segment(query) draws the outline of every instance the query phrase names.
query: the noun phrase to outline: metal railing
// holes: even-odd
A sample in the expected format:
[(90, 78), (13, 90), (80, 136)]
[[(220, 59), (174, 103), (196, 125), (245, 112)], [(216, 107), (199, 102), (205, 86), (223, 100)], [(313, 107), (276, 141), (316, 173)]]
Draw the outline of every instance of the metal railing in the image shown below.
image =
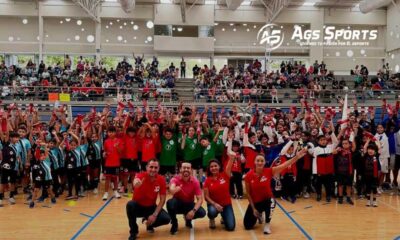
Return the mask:
[(396, 100), (400, 99), (400, 90), (362, 90), (356, 89), (352, 90), (334, 89), (324, 89), (319, 91), (307, 90), (301, 91), (289, 88), (277, 89), (277, 94), (271, 94), (271, 89), (239, 89), (205, 88), (201, 89), (192, 87), (188, 88), (149, 88), (127, 87), (111, 87), (107, 88), (95, 87), (65, 87), (43, 86), (11, 87), (0, 86), (0, 98), (3, 100), (26, 101), (46, 101), (51, 99), (52, 94), (70, 94), (70, 101), (104, 101), (111, 98), (115, 98), (118, 100), (125, 100), (140, 101), (143, 99), (151, 100), (174, 101), (179, 101), (181, 97), (189, 100), (203, 102), (238, 103), (245, 103), (250, 101), (264, 103), (298, 103), (300, 98), (315, 99), (322, 103), (326, 102), (333, 103), (346, 94), (348, 94), (349, 99), (356, 99), (361, 102), (380, 99)]

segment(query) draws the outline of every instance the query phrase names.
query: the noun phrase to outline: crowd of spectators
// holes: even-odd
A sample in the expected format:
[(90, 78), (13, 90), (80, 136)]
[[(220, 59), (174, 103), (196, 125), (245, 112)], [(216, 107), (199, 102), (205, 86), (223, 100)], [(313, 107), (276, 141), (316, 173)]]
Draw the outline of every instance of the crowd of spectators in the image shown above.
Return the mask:
[(306, 97), (311, 98), (335, 98), (337, 90), (341, 90), (346, 91), (350, 89), (360, 93), (360, 100), (364, 100), (368, 97), (373, 97), (377, 94), (381, 94), (381, 90), (396, 89), (400, 89), (400, 81), (398, 75), (390, 74), (389, 65), (385, 64), (378, 72), (377, 76), (370, 77), (369, 72), (367, 67), (363, 65), (356, 67), (351, 73), (354, 78), (354, 87), (349, 85), (345, 78), (337, 78), (333, 71), (329, 71), (325, 63), (316, 61), (308, 67), (303, 62), (282, 62), (280, 66), (280, 70), (272, 71), (264, 71), (260, 61), (256, 60), (246, 66), (240, 65), (236, 69), (231, 65), (224, 65), (223, 69), (217, 70), (214, 65), (211, 69), (206, 65), (202, 68), (194, 68), (195, 84), (194, 95), (195, 99), (206, 99), (211, 102), (247, 102), (250, 100), (260, 102), (279, 102), (278, 93), (281, 89), (296, 89), (297, 96), (300, 98)]
[[(98, 65), (83, 59), (82, 56), (77, 59), (76, 67), (72, 68), (72, 61), (70, 57), (66, 55), (63, 63), (59, 62), (51, 66), (47, 66), (42, 60), (38, 66), (30, 60), (23, 69), (15, 65), (6, 66), (3, 60), (0, 66), (0, 79), (1, 97), (4, 98), (11, 95), (16, 98), (27, 99), (39, 95), (46, 99), (48, 93), (52, 92), (65, 93), (70, 93), (72, 97), (81, 100), (85, 100), (107, 95), (118, 95), (134, 100), (141, 97), (146, 98), (152, 97), (157, 98), (166, 95), (173, 96), (173, 90), (177, 73), (176, 69), (171, 67), (163, 70), (159, 68), (159, 63), (156, 57), (146, 63), (143, 55), (141, 56), (134, 56), (134, 63), (130, 64), (126, 58), (119, 62), (115, 69), (112, 67), (107, 69), (100, 60)], [(143, 93), (140, 97), (137, 88)]]

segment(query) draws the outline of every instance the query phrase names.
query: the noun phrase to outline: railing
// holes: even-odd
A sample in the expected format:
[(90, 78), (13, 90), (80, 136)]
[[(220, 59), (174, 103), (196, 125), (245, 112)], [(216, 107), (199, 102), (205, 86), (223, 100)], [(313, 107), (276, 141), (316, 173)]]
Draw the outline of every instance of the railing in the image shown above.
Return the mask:
[(5, 88), (0, 86), (0, 97), (2, 100), (25, 101), (35, 100), (38, 101), (52, 101), (54, 96), (57, 98), (57, 94), (69, 94), (70, 101), (104, 101), (111, 98), (119, 100), (124, 100), (141, 101), (142, 99), (168, 101), (172, 102), (181, 100), (178, 97), (186, 97), (186, 99), (192, 97), (191, 101), (228, 103), (245, 103), (249, 102), (270, 103), (299, 103), (300, 98), (317, 99), (321, 103), (334, 103), (339, 101), (338, 99), (348, 93), (349, 100), (356, 99), (360, 102), (381, 99), (396, 100), (400, 99), (400, 90), (362, 90), (324, 89), (319, 91), (305, 90), (302, 92), (292, 88), (277, 89), (277, 94), (271, 94), (271, 89), (222, 89), (174, 88), (162, 88), (112, 87), (108, 88), (94, 87), (65, 87), (43, 86), (15, 87), (7, 87)]

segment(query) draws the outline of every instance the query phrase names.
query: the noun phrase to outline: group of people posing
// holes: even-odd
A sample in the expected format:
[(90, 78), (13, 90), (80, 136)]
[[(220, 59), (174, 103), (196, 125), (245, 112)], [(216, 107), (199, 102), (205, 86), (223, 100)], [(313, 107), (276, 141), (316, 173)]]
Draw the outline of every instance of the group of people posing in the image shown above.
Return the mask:
[[(155, 227), (171, 224), (170, 232), (175, 235), (178, 230), (177, 214), (183, 214), (186, 227), (192, 228), (192, 219), (208, 216), (210, 229), (216, 228), (215, 218), (220, 214), (225, 229), (232, 232), (235, 228), (235, 216), (232, 205), (232, 199), (242, 199), (245, 192), (248, 203), (243, 222), (245, 230), (252, 229), (257, 222), (264, 223), (263, 233), (271, 234), (270, 221), (276, 198), (280, 197), (295, 204), (297, 197), (309, 198), (311, 193), (316, 192), (316, 201), (322, 201), (322, 186), (325, 190), (325, 198), (328, 203), (336, 196), (339, 204), (347, 203), (353, 205), (353, 194), (367, 199), (367, 206), (378, 207), (376, 197), (386, 188), (397, 188), (397, 174), (400, 167), (400, 137), (398, 115), (400, 103), (393, 107), (384, 100), (380, 123), (375, 126), (375, 108), (359, 108), (354, 100), (353, 111), (341, 102), (344, 114), (327, 107), (323, 114), (315, 99), (312, 104), (303, 99), (299, 110), (292, 106), (287, 113), (279, 109), (262, 107), (249, 103), (245, 109), (233, 106), (230, 110), (204, 107), (201, 111), (194, 106), (186, 106), (182, 103), (174, 108), (163, 107), (160, 103), (150, 108), (145, 100), (140, 106), (134, 106), (132, 102), (118, 104), (116, 109), (106, 106), (99, 111), (94, 108), (84, 116), (79, 114), (68, 122), (66, 106), (55, 109), (48, 123), (40, 121), (37, 109), (31, 105), (25, 110), (18, 109), (14, 105), (4, 106), (0, 111), (1, 163), (0, 206), (3, 206), (5, 192), (9, 192), (8, 202), (15, 205), (16, 186), (22, 186), (28, 198), (30, 208), (34, 208), (35, 203), (49, 197), (52, 203), (66, 191), (66, 200), (75, 200), (86, 195), (89, 190), (98, 195), (101, 172), (105, 178), (103, 200), (110, 199), (109, 192), (111, 187), (115, 198), (133, 191), (133, 197), (126, 207), (130, 230), (130, 239), (136, 239), (138, 232), (137, 218), (142, 218), (149, 232), (153, 232)], [(207, 211), (202, 207), (204, 199), (207, 204)], [(167, 201), (167, 188), (172, 196)], [(344, 116), (342, 120), (337, 121), (339, 114)]]

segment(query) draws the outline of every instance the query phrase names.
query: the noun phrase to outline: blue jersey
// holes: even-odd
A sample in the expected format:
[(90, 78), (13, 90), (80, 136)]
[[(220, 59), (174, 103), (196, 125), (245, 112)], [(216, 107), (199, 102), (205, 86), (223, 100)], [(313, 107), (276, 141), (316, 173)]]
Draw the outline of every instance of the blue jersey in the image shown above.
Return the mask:
[(49, 181), (52, 180), (51, 169), (51, 164), (52, 164), (50, 159), (48, 156), (45, 160), (40, 162), (42, 168), (44, 172), (44, 179), (45, 181)]
[(19, 153), (20, 158), (23, 165), (25, 165), (28, 160), (28, 154), (32, 147), (30, 142), (28, 139), (24, 138), (22, 139), (21, 139), (16, 143), (16, 147)]
[(83, 145), (80, 145), (77, 149), (79, 150), (80, 154), (80, 165), (81, 167), (85, 167), (85, 166), (89, 165), (88, 159), (87, 156), (86, 152), (87, 154), (88, 145), (86, 144)]

